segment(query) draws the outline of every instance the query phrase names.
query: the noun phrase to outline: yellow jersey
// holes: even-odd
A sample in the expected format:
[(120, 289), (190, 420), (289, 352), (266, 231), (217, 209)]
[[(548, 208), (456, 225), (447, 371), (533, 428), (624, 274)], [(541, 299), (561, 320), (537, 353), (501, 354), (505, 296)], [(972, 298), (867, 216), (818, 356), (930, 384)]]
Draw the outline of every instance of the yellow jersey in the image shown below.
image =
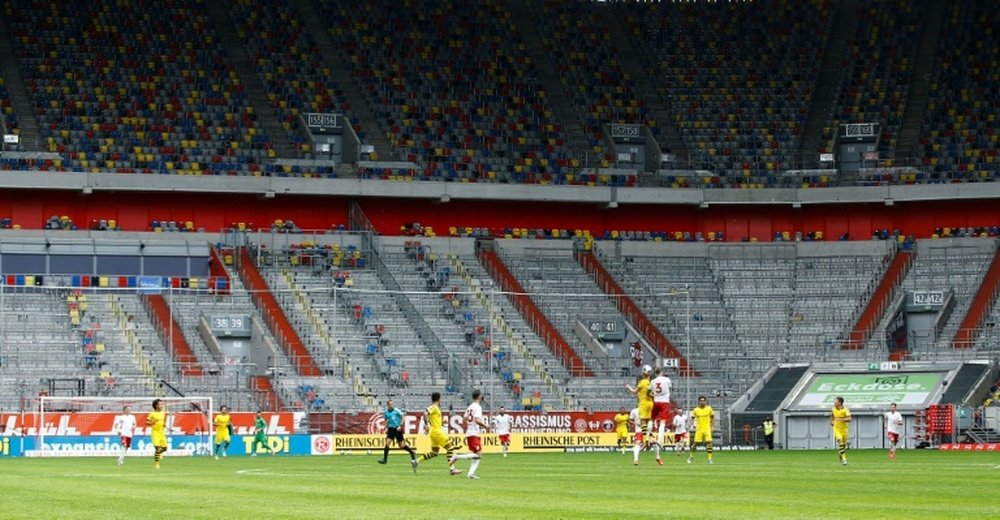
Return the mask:
[(147, 424), (151, 426), (151, 434), (156, 435), (165, 435), (165, 425), (166, 411), (152, 411), (147, 416)]
[(691, 413), (695, 423), (695, 430), (698, 432), (711, 432), (714, 413), (714, 409), (710, 406), (706, 405), (705, 407), (695, 407)]
[(618, 414), (614, 416), (614, 422), (617, 432), (622, 434), (627, 433), (627, 425), (629, 418), (629, 414)]
[(849, 421), (843, 420), (851, 417), (850, 411), (845, 406), (838, 409), (835, 407), (830, 411), (834, 421), (833, 424), (833, 431), (835, 435), (839, 435), (846, 436), (849, 429)]
[(231, 422), (231, 418), (228, 413), (224, 414), (221, 413), (216, 415), (213, 422), (216, 429), (217, 433), (225, 432), (225, 436), (229, 436), (229, 426)]
[(637, 403), (640, 409), (647, 408), (651, 409), (652, 405), (652, 397), (649, 390), (650, 384), (650, 380), (644, 377), (638, 381), (636, 389)]
[(441, 410), (438, 405), (434, 404), (427, 408), (426, 410), (428, 425), (428, 429), (429, 433), (433, 433), (437, 432), (444, 433)]

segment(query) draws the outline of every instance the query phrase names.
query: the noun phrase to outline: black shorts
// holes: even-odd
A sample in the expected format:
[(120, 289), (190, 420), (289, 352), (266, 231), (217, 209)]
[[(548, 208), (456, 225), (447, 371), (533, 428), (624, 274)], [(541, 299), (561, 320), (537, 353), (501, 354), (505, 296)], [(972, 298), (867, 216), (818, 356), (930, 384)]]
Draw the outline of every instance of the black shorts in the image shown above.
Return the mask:
[(387, 428), (386, 433), (386, 439), (398, 443), (404, 443), (405, 441), (403, 433), (399, 428)]

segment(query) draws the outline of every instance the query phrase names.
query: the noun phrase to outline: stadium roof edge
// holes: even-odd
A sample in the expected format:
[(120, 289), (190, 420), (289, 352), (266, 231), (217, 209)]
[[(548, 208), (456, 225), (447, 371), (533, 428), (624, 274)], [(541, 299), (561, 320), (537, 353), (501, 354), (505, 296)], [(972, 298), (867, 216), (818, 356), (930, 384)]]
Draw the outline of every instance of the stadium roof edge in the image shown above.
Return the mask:
[(435, 182), (399, 182), (359, 179), (316, 179), (271, 177), (191, 176), (146, 174), (81, 173), (22, 171), (0, 171), (0, 189), (22, 189), (75, 191), (86, 194), (98, 192), (174, 192), (243, 194), (263, 196), (301, 195), (373, 198), (405, 198), (435, 200), (501, 200), (590, 203), (607, 206), (613, 201), (619, 205), (691, 205), (704, 207), (734, 205), (788, 205), (793, 206), (852, 203), (893, 205), (900, 203), (921, 201), (995, 199), (1000, 198), (1000, 185), (995, 183), (777, 189), (620, 188), (616, 187), (521, 185)]

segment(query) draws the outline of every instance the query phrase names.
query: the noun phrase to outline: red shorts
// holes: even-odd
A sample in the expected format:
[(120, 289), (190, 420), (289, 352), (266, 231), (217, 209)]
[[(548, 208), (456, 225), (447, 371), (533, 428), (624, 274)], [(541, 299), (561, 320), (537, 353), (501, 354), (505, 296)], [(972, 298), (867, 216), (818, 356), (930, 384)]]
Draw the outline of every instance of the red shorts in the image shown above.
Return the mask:
[(675, 433), (675, 442), (679, 443), (685, 440), (687, 436), (687, 432), (682, 432), (684, 433)]
[(478, 454), (481, 452), (481, 448), (480, 437), (476, 436), (467, 436), (467, 442), (470, 452)]
[(501, 444), (509, 444), (510, 442), (510, 435), (508, 434), (500, 434), (498, 437)]
[(889, 439), (891, 443), (895, 444), (897, 443), (899, 438), (899, 433), (887, 432), (888, 439)]
[(131, 445), (132, 437), (124, 437), (124, 436), (120, 438), (123, 449), (130, 449)]
[(644, 438), (644, 435), (642, 431), (639, 431), (635, 432), (635, 441), (638, 442), (642, 442)]
[(671, 404), (668, 402), (654, 402), (652, 410), (652, 420), (657, 421), (671, 421)]

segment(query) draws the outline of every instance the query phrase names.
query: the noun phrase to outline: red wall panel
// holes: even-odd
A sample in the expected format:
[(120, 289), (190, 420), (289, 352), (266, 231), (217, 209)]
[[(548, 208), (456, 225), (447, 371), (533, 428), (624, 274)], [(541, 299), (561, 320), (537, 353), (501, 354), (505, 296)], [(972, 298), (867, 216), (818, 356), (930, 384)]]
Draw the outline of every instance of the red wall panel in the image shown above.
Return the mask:
[[(775, 231), (823, 231), (829, 241), (848, 231), (853, 239), (867, 240), (875, 229), (896, 229), (920, 237), (929, 237), (936, 227), (1000, 226), (1000, 204), (989, 200), (961, 201), (901, 202), (889, 207), (882, 204), (825, 204), (792, 208), (786, 204), (771, 206), (715, 206), (704, 208), (688, 205), (624, 205), (613, 210), (593, 203), (520, 202), (512, 201), (453, 201), (446, 203), (426, 200), (371, 198), (359, 202), (379, 232), (396, 235), (401, 225), (415, 221), (434, 228), (438, 234), (446, 234), (450, 226), (588, 229), (597, 236), (608, 230), (696, 231), (724, 231), (729, 242), (753, 236), (763, 241), (771, 240)], [(68, 215), (83, 229), (94, 219), (116, 219), (125, 230), (146, 230), (151, 219), (183, 221), (190, 220), (209, 231), (217, 231), (237, 221), (267, 227), (277, 218), (294, 220), (302, 229), (325, 229), (332, 225), (346, 224), (350, 199), (345, 197), (282, 196), (266, 199), (252, 195), (216, 193), (95, 193), (90, 195), (44, 190), (6, 190), (0, 193), (0, 217), (9, 215), (15, 223), (27, 229), (40, 229), (50, 215)]]

